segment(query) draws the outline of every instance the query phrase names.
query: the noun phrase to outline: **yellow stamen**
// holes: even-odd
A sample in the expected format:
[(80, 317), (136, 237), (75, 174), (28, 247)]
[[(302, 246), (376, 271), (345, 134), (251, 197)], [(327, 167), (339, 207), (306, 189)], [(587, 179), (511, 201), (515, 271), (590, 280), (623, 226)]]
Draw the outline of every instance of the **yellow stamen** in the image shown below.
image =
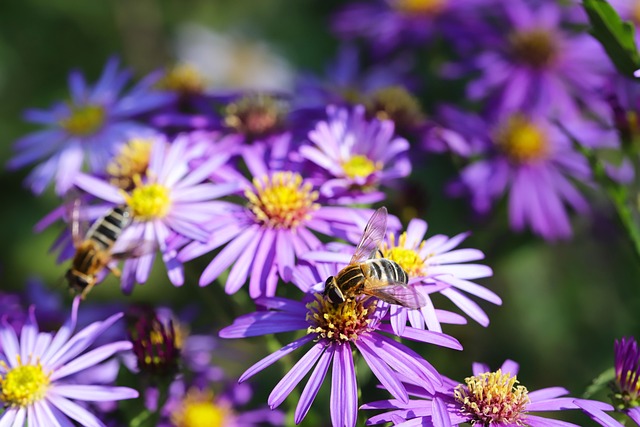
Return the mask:
[(149, 163), (152, 141), (148, 139), (138, 138), (132, 138), (121, 148), (119, 153), (114, 158), (107, 166), (107, 172), (110, 176), (110, 182), (117, 187), (127, 191), (133, 189), (134, 185), (134, 176), (138, 175), (141, 176), (145, 174)]
[(302, 222), (309, 219), (311, 212), (319, 208), (319, 205), (313, 202), (318, 198), (318, 193), (312, 190), (312, 184), (305, 182), (299, 174), (292, 172), (276, 172), (270, 178), (265, 176), (260, 179), (254, 177), (254, 191), (247, 189), (245, 194), (249, 201), (248, 206), (254, 214), (257, 220), (273, 228), (295, 228)]
[(495, 139), (498, 146), (511, 160), (517, 163), (527, 163), (532, 162), (546, 158), (549, 152), (549, 143), (548, 138), (544, 130), (522, 115), (514, 115), (508, 120), (506, 124), (499, 129)]
[(177, 427), (221, 427), (225, 425), (225, 421), (228, 421), (232, 414), (231, 408), (215, 402), (213, 393), (209, 390), (205, 391), (190, 389), (178, 409), (171, 414), (171, 423)]
[(547, 65), (555, 59), (558, 48), (554, 36), (549, 30), (541, 29), (533, 29), (512, 33), (509, 37), (509, 43), (514, 57), (521, 62), (535, 68), (541, 68)]
[[(42, 366), (39, 362), (34, 365), (29, 364), (23, 365), (18, 355), (17, 357), (19, 366), (9, 369), (7, 373), (0, 377), (0, 401), (9, 406), (16, 406), (25, 407), (43, 399), (50, 384), (49, 373), (45, 373)], [(6, 370), (7, 365), (3, 364)]]
[(135, 175), (134, 180), (136, 187), (131, 194), (125, 194), (126, 203), (131, 207), (134, 217), (141, 221), (148, 221), (165, 217), (169, 211), (171, 206), (170, 190), (166, 187), (158, 183), (146, 184), (142, 183), (139, 175)]
[(427, 260), (430, 256), (423, 259), (420, 255), (420, 251), (424, 245), (424, 240), (417, 246), (412, 248), (407, 246), (407, 233), (403, 232), (396, 243), (395, 233), (389, 233), (389, 245), (385, 241), (380, 247), (383, 257), (394, 261), (400, 265), (410, 277), (417, 277), (426, 275), (427, 264)]
[(60, 126), (65, 129), (68, 133), (79, 136), (87, 136), (95, 133), (104, 125), (106, 113), (104, 109), (101, 105), (87, 105), (83, 106), (72, 106), (70, 115), (59, 122)]
[(446, 6), (448, 0), (396, 0), (394, 4), (395, 8), (403, 12), (410, 14), (430, 15), (434, 15), (442, 11)]
[(343, 170), (347, 177), (352, 179), (357, 178), (365, 178), (377, 171), (382, 170), (383, 167), (382, 162), (374, 162), (364, 155), (357, 154), (350, 157), (347, 161), (342, 164)]
[(178, 64), (168, 69), (163, 77), (158, 82), (156, 85), (157, 89), (174, 91), (182, 93), (199, 93), (203, 91), (206, 85), (205, 80), (201, 73), (191, 64)]
[(368, 331), (371, 321), (370, 316), (376, 309), (377, 299), (348, 298), (340, 304), (334, 304), (321, 294), (315, 294), (315, 300), (307, 304), (308, 311), (306, 319), (311, 325), (306, 332), (309, 334), (317, 334), (319, 339), (327, 339), (340, 342), (355, 341), (364, 332)]
[(529, 402), (528, 393), (526, 387), (520, 385), (516, 386), (518, 382), (516, 377), (507, 373), (503, 374), (500, 369), (495, 372), (485, 373), (465, 379), (465, 385), (461, 384), (454, 389), (454, 398), (463, 405), (463, 413), (472, 416), (471, 424), (478, 424), (484, 426), (495, 424), (526, 426), (525, 418), (526, 406)]

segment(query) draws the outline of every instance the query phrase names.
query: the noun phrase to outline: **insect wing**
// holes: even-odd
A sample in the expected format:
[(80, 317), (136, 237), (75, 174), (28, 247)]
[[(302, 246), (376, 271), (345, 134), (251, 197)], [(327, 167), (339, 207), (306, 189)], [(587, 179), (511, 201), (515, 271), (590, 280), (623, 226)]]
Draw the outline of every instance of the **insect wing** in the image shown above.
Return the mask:
[(70, 191), (65, 197), (65, 208), (67, 220), (71, 225), (71, 234), (73, 243), (75, 247), (78, 247), (85, 238), (88, 228), (86, 220), (81, 219), (81, 209), (82, 201), (80, 195), (74, 191)]
[(115, 251), (111, 253), (111, 259), (122, 260), (133, 258), (137, 258), (156, 252), (159, 248), (157, 241), (147, 240), (137, 241), (128, 242), (126, 246)]
[(383, 281), (376, 279), (368, 278), (363, 293), (377, 298), (388, 303), (399, 305), (412, 309), (417, 309), (427, 305), (427, 298), (414, 287), (401, 282)]
[(362, 262), (367, 259), (373, 258), (377, 251), (386, 233), (387, 215), (387, 211), (386, 207), (381, 207), (374, 212), (365, 227), (363, 235), (351, 259), (350, 264)]

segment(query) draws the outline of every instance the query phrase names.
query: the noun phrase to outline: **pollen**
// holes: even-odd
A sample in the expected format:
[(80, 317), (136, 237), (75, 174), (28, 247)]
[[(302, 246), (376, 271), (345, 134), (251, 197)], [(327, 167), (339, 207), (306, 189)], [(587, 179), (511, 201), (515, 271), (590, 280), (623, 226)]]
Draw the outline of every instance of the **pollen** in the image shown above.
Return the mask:
[(371, 95), (366, 103), (368, 115), (381, 120), (392, 120), (398, 128), (405, 129), (412, 129), (425, 119), (420, 105), (417, 99), (401, 86), (389, 86), (378, 90)]
[(530, 120), (521, 115), (513, 115), (499, 130), (495, 138), (497, 146), (515, 163), (529, 163), (541, 160), (547, 157), (549, 150), (549, 142), (546, 133)]
[(226, 126), (233, 129), (237, 132), (252, 138), (260, 137), (274, 133), (282, 128), (285, 114), (285, 110), (282, 102), (270, 96), (258, 94), (247, 96), (235, 102), (229, 104), (226, 108), (224, 122)]
[(357, 154), (350, 157), (347, 161), (342, 164), (343, 170), (346, 176), (352, 179), (357, 178), (365, 178), (382, 169), (382, 162), (374, 162), (364, 155)]
[(308, 334), (317, 334), (318, 339), (325, 339), (340, 342), (356, 341), (360, 335), (370, 330), (371, 314), (375, 311), (377, 300), (374, 298), (369, 299), (355, 298), (348, 298), (343, 302), (339, 304), (334, 304), (322, 294), (315, 294), (315, 300), (307, 304), (308, 311), (306, 319), (310, 324), (307, 331)]
[(396, 0), (394, 4), (396, 9), (408, 14), (423, 15), (435, 15), (442, 11), (447, 6), (447, 0)]
[(168, 188), (158, 183), (143, 184), (139, 175), (135, 175), (134, 180), (136, 187), (131, 193), (125, 195), (125, 200), (132, 210), (134, 217), (141, 221), (149, 221), (164, 218), (170, 210), (171, 204), (170, 192)]
[(423, 240), (420, 244), (413, 248), (407, 247), (407, 234), (403, 231), (396, 243), (395, 233), (389, 233), (389, 245), (385, 241), (380, 247), (383, 257), (396, 262), (407, 273), (409, 277), (419, 277), (426, 275), (426, 260), (421, 257), (419, 252), (424, 244)]
[(209, 390), (203, 391), (195, 389), (190, 389), (178, 408), (171, 415), (172, 424), (178, 427), (221, 427), (226, 425), (232, 415), (231, 408), (215, 402), (213, 393)]
[(511, 51), (516, 60), (533, 68), (542, 68), (549, 65), (556, 58), (558, 48), (553, 35), (549, 30), (541, 29), (530, 29), (530, 30), (515, 32), (509, 36), (509, 43)]
[(104, 108), (99, 105), (84, 105), (80, 106), (71, 106), (71, 114), (59, 122), (60, 126), (72, 135), (81, 136), (88, 136), (96, 133), (103, 125), (105, 123), (106, 115)]
[(255, 216), (256, 220), (272, 228), (295, 228), (301, 223), (309, 219), (312, 212), (318, 209), (319, 205), (313, 202), (318, 198), (318, 193), (312, 190), (312, 185), (304, 180), (298, 173), (290, 172), (276, 172), (270, 177), (254, 178), (253, 183), (254, 190), (246, 190), (245, 194), (249, 201), (248, 206)]
[(191, 64), (177, 64), (167, 70), (162, 78), (157, 82), (156, 87), (161, 90), (167, 90), (187, 94), (195, 94), (203, 92), (206, 85), (205, 79), (199, 71)]
[[(18, 355), (19, 366), (9, 369), (7, 373), (0, 377), (0, 400), (7, 406), (16, 406), (25, 407), (43, 399), (50, 384), (49, 374), (44, 371), (42, 365), (38, 363), (34, 365), (28, 364), (23, 366)], [(6, 369), (6, 364), (2, 364)]]
[(529, 402), (528, 392), (526, 387), (519, 385), (516, 376), (498, 371), (465, 378), (465, 384), (459, 384), (454, 391), (454, 397), (462, 406), (462, 413), (472, 417), (471, 424), (476, 424), (484, 426), (499, 425), (526, 426), (526, 406)]
[(149, 162), (152, 144), (151, 140), (140, 138), (131, 138), (120, 150), (120, 151), (108, 165), (106, 170), (110, 177), (111, 184), (126, 191), (132, 190), (135, 186), (134, 178), (136, 175), (141, 176), (145, 174), (147, 170)]

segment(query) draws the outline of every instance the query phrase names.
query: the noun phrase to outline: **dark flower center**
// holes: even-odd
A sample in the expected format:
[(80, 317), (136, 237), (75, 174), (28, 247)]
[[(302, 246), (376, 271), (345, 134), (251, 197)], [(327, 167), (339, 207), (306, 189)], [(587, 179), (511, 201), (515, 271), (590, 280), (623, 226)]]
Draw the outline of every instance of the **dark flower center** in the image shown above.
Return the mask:
[(542, 68), (549, 65), (554, 59), (557, 53), (557, 44), (552, 33), (550, 31), (542, 29), (530, 29), (532, 30), (521, 31), (512, 33), (509, 37), (510, 50), (517, 61), (533, 68)]
[(366, 105), (368, 114), (380, 120), (392, 120), (399, 129), (406, 130), (410, 130), (424, 120), (420, 105), (416, 98), (411, 95), (406, 89), (400, 86), (390, 86), (378, 90), (371, 95), (367, 101)]
[(279, 131), (283, 126), (285, 111), (283, 102), (270, 96), (262, 95), (255, 95), (245, 97), (236, 102), (229, 104), (225, 109), (225, 116), (224, 121), (225, 125), (233, 129), (237, 132), (246, 135), (251, 138), (262, 137)]

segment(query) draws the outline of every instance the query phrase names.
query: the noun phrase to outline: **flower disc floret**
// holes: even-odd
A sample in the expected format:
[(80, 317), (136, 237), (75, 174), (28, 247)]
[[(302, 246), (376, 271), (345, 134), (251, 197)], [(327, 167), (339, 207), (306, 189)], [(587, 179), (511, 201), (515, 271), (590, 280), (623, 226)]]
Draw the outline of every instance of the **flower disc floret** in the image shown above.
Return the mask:
[(394, 4), (395, 8), (405, 13), (420, 15), (433, 15), (442, 11), (447, 6), (447, 0), (396, 0)]
[(382, 170), (383, 166), (381, 161), (374, 162), (364, 155), (358, 154), (350, 157), (347, 161), (343, 163), (343, 168), (345, 175), (352, 179), (368, 177), (375, 172)]
[(94, 134), (102, 127), (105, 122), (106, 114), (104, 107), (99, 105), (90, 105), (72, 106), (70, 115), (60, 121), (60, 126), (72, 135), (81, 136), (86, 136)]
[(273, 97), (261, 95), (243, 97), (236, 102), (230, 103), (225, 110), (225, 117), (224, 121), (226, 125), (240, 133), (253, 137), (263, 136), (271, 133), (281, 128), (284, 112), (281, 103)]
[(110, 183), (124, 190), (132, 190), (135, 186), (134, 177), (144, 175), (148, 168), (152, 144), (151, 140), (143, 138), (132, 138), (121, 148), (119, 152), (107, 166), (107, 172), (110, 177)]
[(463, 413), (472, 417), (471, 423), (486, 426), (497, 424), (503, 425), (526, 426), (524, 418), (525, 408), (529, 401), (527, 388), (518, 384), (517, 377), (507, 373), (502, 373), (501, 369), (496, 370), (498, 371), (479, 374), (465, 379), (465, 384), (458, 385), (454, 391), (455, 400), (462, 404)]
[(507, 156), (511, 160), (515, 163), (529, 163), (545, 159), (549, 153), (549, 144), (548, 137), (543, 129), (533, 122), (521, 115), (514, 115), (508, 119), (506, 123), (498, 130), (496, 137), (496, 142), (498, 146)]
[(178, 427), (222, 427), (228, 419), (231, 412), (230, 408), (221, 405), (215, 402), (213, 393), (209, 390), (203, 391), (192, 389), (187, 393), (178, 410), (172, 413), (171, 418), (172, 424)]
[(512, 53), (517, 60), (534, 68), (543, 68), (553, 61), (557, 52), (557, 48), (554, 36), (549, 30), (541, 29), (531, 29), (512, 33), (509, 37), (509, 43)]
[(343, 342), (356, 341), (360, 335), (370, 330), (371, 315), (376, 309), (376, 300), (367, 300), (359, 298), (347, 298), (342, 304), (334, 304), (321, 294), (315, 294), (315, 300), (305, 305), (309, 311), (306, 318), (310, 325), (306, 333), (313, 334), (317, 334), (319, 339), (326, 339), (338, 342)]
[[(41, 364), (39, 363), (34, 365), (29, 364), (25, 365), (20, 364), (16, 367), (9, 369), (7, 373), (2, 377), (0, 377), (0, 399), (5, 405), (10, 406), (26, 407), (42, 399), (45, 395), (50, 383), (49, 374), (45, 372)], [(20, 360), (19, 355), (16, 359)]]
[(640, 352), (636, 341), (632, 338), (624, 338), (615, 342), (615, 380), (612, 386), (613, 390), (613, 398), (616, 408), (622, 410), (640, 406)]
[(380, 120), (392, 120), (398, 128), (403, 129), (411, 128), (415, 126), (423, 120), (423, 113), (419, 102), (411, 93), (401, 86), (389, 86), (380, 89), (371, 94), (366, 103), (368, 115), (376, 118)]
[(199, 93), (203, 91), (205, 87), (205, 80), (199, 71), (193, 66), (189, 64), (178, 64), (168, 69), (162, 78), (158, 82), (155, 86), (159, 89), (164, 90), (174, 91), (182, 93)]
[(385, 241), (382, 245), (380, 249), (384, 258), (386, 258), (396, 262), (411, 277), (417, 277), (426, 275), (425, 266), (425, 261), (420, 255), (419, 250), (425, 245), (423, 240), (417, 248), (410, 248), (406, 247), (407, 237), (407, 233), (403, 232), (398, 239), (397, 244), (394, 232), (389, 234), (389, 245)]
[(158, 183), (142, 184), (138, 176), (136, 179), (137, 185), (130, 195), (125, 196), (126, 201), (132, 210), (135, 218), (141, 221), (149, 221), (154, 219), (163, 218), (167, 215), (171, 206), (170, 190), (163, 185)]
[(291, 172), (276, 172), (271, 177), (265, 176), (253, 180), (254, 191), (247, 189), (245, 194), (249, 201), (248, 206), (255, 216), (257, 221), (274, 228), (295, 228), (302, 222), (310, 218), (310, 213), (320, 207), (314, 202), (318, 197), (318, 193), (312, 190), (312, 185), (304, 180), (299, 174)]

